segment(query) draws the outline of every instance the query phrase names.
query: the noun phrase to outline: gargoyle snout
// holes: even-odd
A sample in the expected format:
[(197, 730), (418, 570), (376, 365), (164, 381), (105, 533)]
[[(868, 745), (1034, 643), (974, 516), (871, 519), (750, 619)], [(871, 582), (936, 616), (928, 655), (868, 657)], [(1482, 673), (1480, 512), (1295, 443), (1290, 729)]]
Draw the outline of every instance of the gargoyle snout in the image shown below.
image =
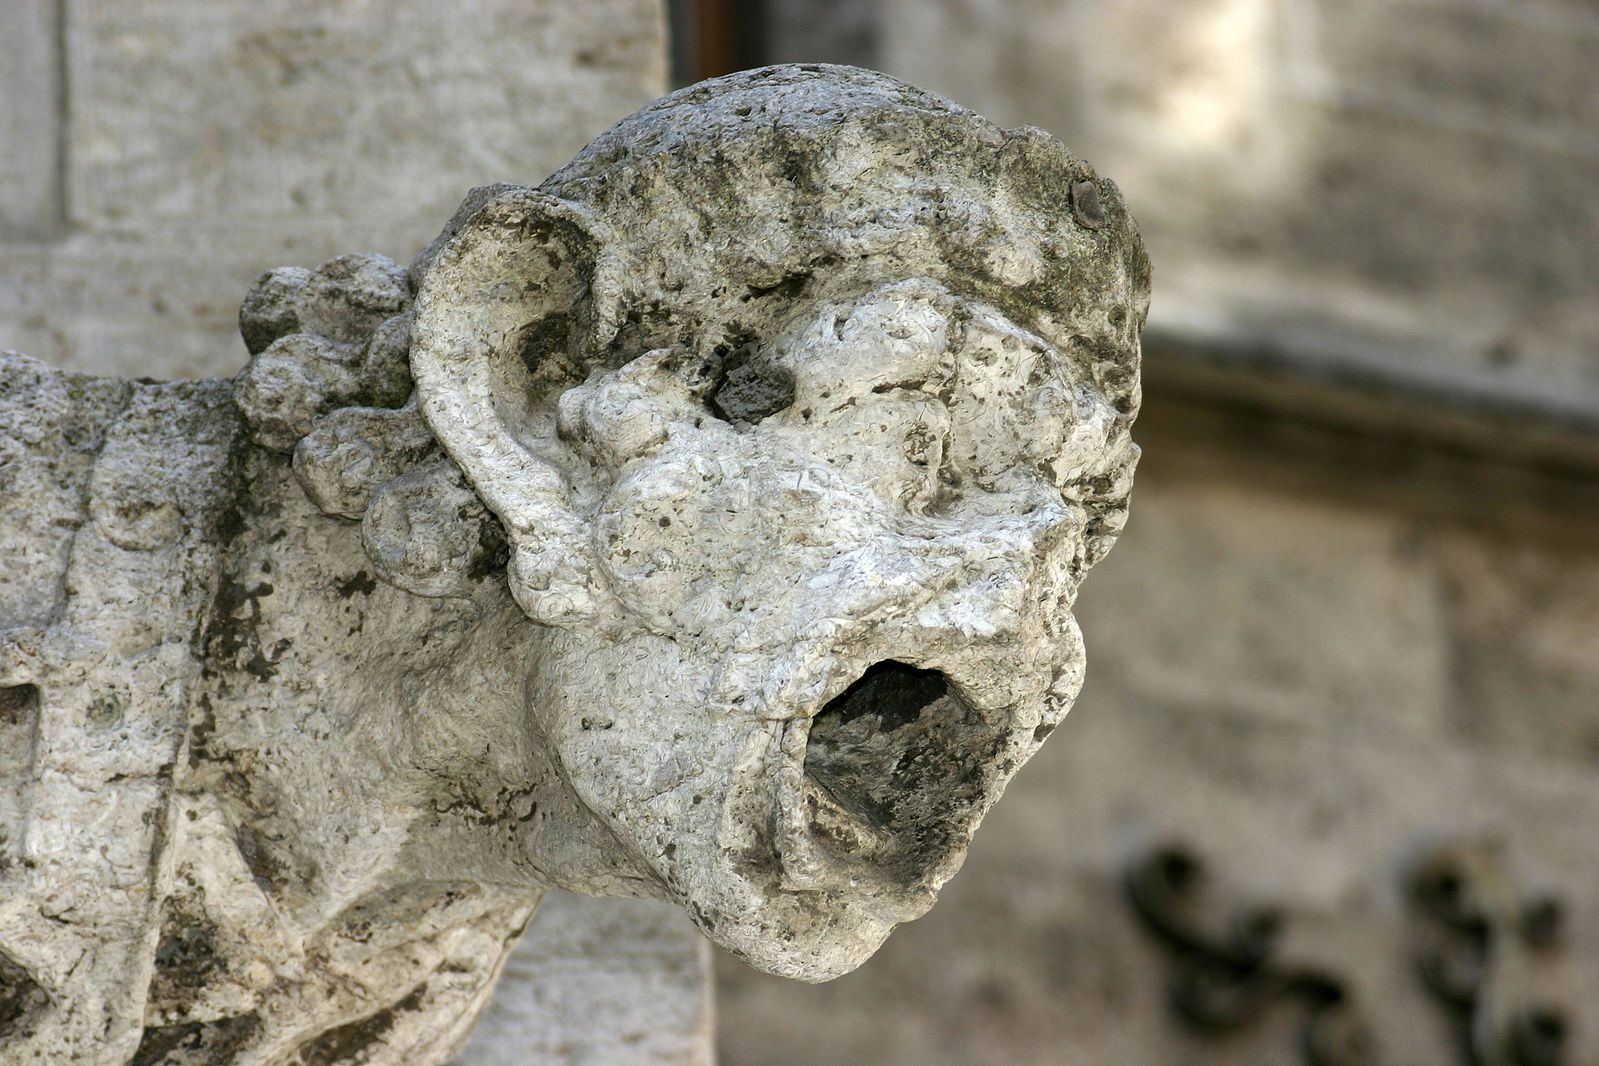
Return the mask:
[(1021, 514), (1006, 514), (966, 528), (952, 538), (941, 559), (947, 575), (938, 592), (911, 614), (913, 624), (934, 634), (956, 635), (967, 641), (1003, 640), (1016, 636), (1032, 625), (1041, 625), (1049, 632), (1057, 631), (1056, 617), (1069, 613), (1077, 576), (1081, 573), (1080, 522), (1071, 508), (1051, 502)]

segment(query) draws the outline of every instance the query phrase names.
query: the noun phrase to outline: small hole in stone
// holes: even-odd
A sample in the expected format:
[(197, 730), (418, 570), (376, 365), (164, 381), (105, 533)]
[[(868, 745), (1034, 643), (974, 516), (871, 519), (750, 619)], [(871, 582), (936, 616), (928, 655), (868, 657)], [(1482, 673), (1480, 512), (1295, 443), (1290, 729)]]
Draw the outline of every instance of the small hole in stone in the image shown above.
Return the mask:
[(1096, 230), (1103, 228), (1107, 221), (1107, 216), (1099, 196), (1099, 191), (1096, 183), (1090, 180), (1084, 180), (1072, 184), (1070, 188), (1070, 198), (1074, 214), (1079, 223), (1089, 230)]
[(795, 378), (787, 368), (754, 362), (744, 362), (730, 369), (718, 384), (711, 397), (711, 406), (718, 416), (733, 422), (756, 423), (789, 407), (795, 399)]
[(13, 723), (19, 721), (24, 714), (37, 706), (39, 693), (38, 686), (31, 684), (23, 684), (8, 686), (0, 686), (0, 723)]

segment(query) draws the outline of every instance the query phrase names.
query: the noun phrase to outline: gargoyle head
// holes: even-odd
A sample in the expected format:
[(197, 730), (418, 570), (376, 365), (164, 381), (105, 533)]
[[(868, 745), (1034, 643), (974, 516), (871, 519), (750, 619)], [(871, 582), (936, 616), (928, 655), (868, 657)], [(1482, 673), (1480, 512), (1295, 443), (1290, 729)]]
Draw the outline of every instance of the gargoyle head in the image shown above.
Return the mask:
[(1148, 263), (1117, 189), (1040, 130), (1009, 129), (882, 75), (836, 66), (753, 70), (688, 88), (628, 118), (537, 189), (505, 185), (477, 191), (424, 258), (410, 353), (422, 413), (439, 441), (507, 531), (511, 594), (549, 634), (526, 679), (527, 726), (555, 751), (569, 787), (714, 941), (770, 971), (818, 981), (853, 969), (901, 922), (920, 916), (959, 865), (978, 821), (1066, 712), (1083, 677), (1083, 645), (1070, 611), (1079, 580), (1121, 529), (1137, 451), (1128, 434), (1137, 407), (1139, 335), (1148, 305)]

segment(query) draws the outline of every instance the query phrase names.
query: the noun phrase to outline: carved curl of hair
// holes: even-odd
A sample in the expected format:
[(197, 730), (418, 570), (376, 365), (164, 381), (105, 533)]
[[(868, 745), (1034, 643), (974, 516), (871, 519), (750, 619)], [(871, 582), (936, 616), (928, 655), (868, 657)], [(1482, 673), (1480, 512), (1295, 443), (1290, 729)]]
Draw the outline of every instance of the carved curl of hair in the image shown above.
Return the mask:
[(440, 448), (417, 411), (408, 361), (414, 286), (412, 273), (381, 255), (345, 255), (315, 269), (281, 268), (264, 273), (253, 285), (240, 310), (240, 330), (253, 358), (235, 381), (235, 397), (254, 443), (271, 452), (292, 453), (293, 471), (310, 499), (326, 514), (361, 522), (364, 547), (380, 577), (402, 589), (425, 596), (466, 595), (473, 583), (503, 569), (506, 555), (503, 531)]

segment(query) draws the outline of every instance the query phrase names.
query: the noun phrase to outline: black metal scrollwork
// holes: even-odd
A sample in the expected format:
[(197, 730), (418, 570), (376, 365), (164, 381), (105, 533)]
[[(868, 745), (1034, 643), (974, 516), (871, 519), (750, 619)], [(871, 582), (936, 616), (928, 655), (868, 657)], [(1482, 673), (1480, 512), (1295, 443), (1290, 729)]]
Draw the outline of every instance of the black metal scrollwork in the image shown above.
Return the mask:
[(1225, 1033), (1244, 1027), (1280, 1002), (1298, 1003), (1306, 1015), (1301, 1035), (1303, 1059), (1307, 1066), (1372, 1066), (1378, 1061), (1374, 1041), (1344, 979), (1314, 967), (1287, 963), (1276, 958), (1282, 915), (1267, 907), (1215, 908), (1204, 893), (1205, 870), (1199, 857), (1182, 845), (1168, 844), (1150, 850), (1131, 863), (1126, 874), (1126, 890), (1134, 909), (1148, 929), (1172, 954), (1171, 998), (1174, 1009), (1193, 1029)]
[(1492, 841), (1476, 840), (1443, 844), (1426, 853), (1413, 867), (1408, 878), (1409, 898), (1423, 920), (1417, 965), (1426, 987), (1452, 1016), (1463, 1061), (1473, 1066), (1563, 1066), (1569, 1029), (1565, 1011), (1540, 999), (1531, 982), (1542, 955), (1557, 947), (1562, 939), (1563, 907), (1552, 895), (1520, 895), (1512, 884), (1502, 847)]
[[(1568, 1066), (1569, 1021), (1565, 1011), (1544, 997), (1536, 985), (1540, 970), (1563, 939), (1563, 905), (1552, 895), (1523, 893), (1512, 883), (1503, 848), (1494, 840), (1455, 841), (1432, 848), (1410, 867), (1404, 884), (1417, 921), (1417, 970), (1426, 988), (1449, 1014), (1463, 1066)], [(1284, 918), (1265, 906), (1219, 906), (1205, 887), (1206, 875), (1201, 858), (1183, 845), (1167, 844), (1142, 853), (1125, 871), (1128, 898), (1143, 924), (1172, 954), (1171, 1003), (1177, 1014), (1195, 1031), (1218, 1033), (1238, 1031), (1281, 1003), (1295, 1002), (1304, 1013), (1301, 1048), (1305, 1066), (1372, 1066), (1379, 1061), (1374, 1039), (1346, 981), (1322, 968), (1282, 961), (1278, 947)]]

